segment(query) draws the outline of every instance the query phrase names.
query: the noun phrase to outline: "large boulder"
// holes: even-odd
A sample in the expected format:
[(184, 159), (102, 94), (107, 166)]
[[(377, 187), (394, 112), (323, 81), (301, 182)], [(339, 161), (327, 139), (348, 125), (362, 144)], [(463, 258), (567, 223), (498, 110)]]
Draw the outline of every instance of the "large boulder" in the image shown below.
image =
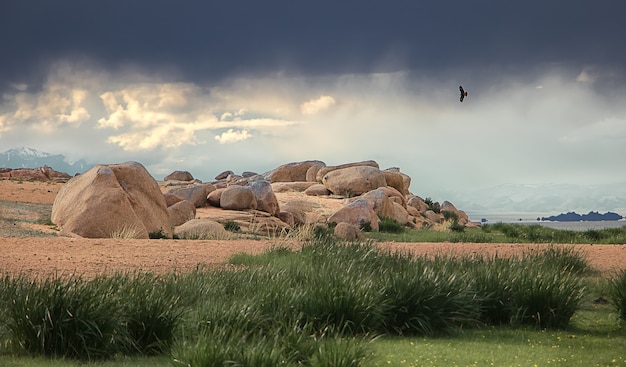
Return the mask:
[(366, 227), (368, 224), (372, 231), (378, 231), (379, 227), (379, 219), (375, 211), (371, 208), (370, 204), (367, 200), (359, 199), (341, 208), (327, 219), (327, 222), (332, 223), (338, 223), (345, 222), (356, 226), (360, 228)]
[(380, 190), (384, 192), (390, 199), (391, 200), (400, 204), (405, 207), (407, 206), (407, 202), (406, 197), (399, 192), (399, 191), (394, 188), (390, 186), (385, 186), (387, 187), (379, 187), (378, 190)]
[(386, 186), (384, 174), (377, 168), (369, 166), (355, 166), (351, 167), (334, 170), (323, 176), (322, 182), (332, 194), (348, 197), (357, 196), (382, 186)]
[(196, 208), (202, 207), (207, 205), (207, 197), (212, 191), (216, 190), (215, 186), (211, 184), (200, 184), (187, 187), (174, 188), (168, 191), (168, 193), (173, 194), (179, 196), (188, 201), (194, 204)]
[(315, 182), (322, 182), (324, 176), (328, 173), (335, 170), (341, 169), (358, 166), (366, 166), (373, 167), (378, 169), (380, 168), (377, 162), (370, 160), (366, 161), (348, 163), (344, 164), (335, 166), (326, 166), (319, 169), (316, 173), (316, 177)]
[(422, 213), (428, 210), (429, 208), (425, 201), (420, 197), (418, 196), (411, 196), (407, 201), (407, 206), (410, 206), (415, 208), (418, 212)]
[(319, 167), (324, 167), (326, 163), (316, 160), (311, 160), (307, 161), (289, 163), (278, 167), (266, 175), (268, 180), (273, 183), (274, 182), (286, 182), (303, 181), (307, 181), (307, 172), (312, 166)]
[(218, 188), (210, 193), (207, 197), (207, 204), (214, 207), (220, 207), (220, 202), (222, 193), (227, 189), (225, 188)]
[(312, 212), (314, 209), (313, 204), (305, 201), (299, 200), (293, 200), (295, 201), (290, 201), (282, 205), (282, 211), (290, 214), (293, 219), (293, 225), (291, 226), (303, 225), (307, 223), (307, 212)]
[(392, 202), (392, 214), (390, 217), (402, 225), (405, 225), (410, 222), (409, 219), (410, 216), (408, 212), (403, 205), (400, 204), (396, 202)]
[(425, 218), (429, 221), (433, 223), (442, 223), (444, 218), (443, 215), (436, 213), (432, 210), (428, 210), (421, 214)]
[(182, 200), (172, 205), (167, 208), (170, 218), (170, 225), (173, 227), (178, 226), (190, 220), (195, 218), (196, 208), (193, 204), (186, 200)]
[(221, 239), (227, 239), (232, 235), (224, 227), (223, 225), (215, 221), (207, 219), (191, 219), (175, 229), (175, 233), (179, 238), (186, 239), (198, 239), (202, 240)]
[(220, 206), (222, 209), (233, 210), (242, 210), (257, 209), (257, 203), (256, 196), (250, 187), (234, 185), (226, 188), (222, 193), (220, 199)]
[(376, 189), (368, 192), (362, 195), (359, 199), (366, 200), (379, 217), (385, 216), (388, 217), (393, 217), (394, 211), (393, 207), (393, 203), (388, 196), (384, 191), (380, 189)]
[(171, 193), (164, 193), (163, 195), (166, 202), (166, 206), (169, 207), (181, 201), (186, 200), (182, 197)]
[(311, 196), (327, 196), (331, 194), (331, 192), (327, 189), (325, 185), (316, 183), (312, 185), (305, 190), (304, 191), (305, 194)]
[[(408, 185), (405, 189), (405, 175), (401, 174), (397, 168), (391, 168), (382, 171), (384, 175), (387, 185), (388, 186), (393, 188), (403, 195), (408, 195)], [(409, 183), (410, 185), (410, 180)]]
[(134, 238), (149, 238), (150, 233), (160, 232), (171, 238), (172, 234), (165, 199), (157, 183), (140, 163), (128, 162), (122, 164), (98, 165), (81, 175), (73, 177), (59, 190), (52, 208), (51, 220), (64, 232), (90, 238), (104, 238), (111, 237), (124, 233), (131, 233)]
[(320, 169), (324, 168), (326, 165), (323, 163), (319, 164), (313, 165), (307, 170), (306, 175), (306, 181), (309, 182), (319, 182), (317, 179), (317, 173), (318, 173)]
[(257, 210), (266, 212), (274, 216), (275, 216), (280, 212), (279, 205), (278, 201), (272, 189), (272, 185), (268, 181), (263, 180), (257, 181), (250, 182), (249, 186), (255, 195), (257, 204)]
[(193, 181), (194, 179), (190, 172), (186, 171), (175, 171), (165, 177), (163, 181)]

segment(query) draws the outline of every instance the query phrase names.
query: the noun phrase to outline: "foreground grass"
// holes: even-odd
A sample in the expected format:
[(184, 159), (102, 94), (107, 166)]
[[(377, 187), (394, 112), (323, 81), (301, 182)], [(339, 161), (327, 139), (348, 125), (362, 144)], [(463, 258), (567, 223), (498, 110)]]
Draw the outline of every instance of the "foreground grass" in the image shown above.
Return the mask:
[[(397, 366), (541, 366), (547, 365), (583, 367), (594, 366), (626, 366), (626, 331), (609, 306), (594, 306), (580, 311), (572, 318), (572, 326), (565, 330), (538, 330), (534, 328), (515, 328), (507, 326), (481, 328), (461, 331), (454, 336), (442, 337), (394, 337), (390, 336), (378, 338), (369, 345), (370, 352), (362, 362), (362, 367)], [(110, 360), (86, 363), (72, 360), (0, 355), (0, 365), (6, 367), (71, 367), (86, 366), (109, 367), (159, 367), (172, 366), (171, 359), (165, 356), (159, 357), (117, 357)]]
[[(279, 246), (260, 256), (239, 255), (232, 258), (237, 270), (199, 271), (186, 274), (120, 274), (89, 279), (61, 277), (40, 280), (7, 276), (0, 280), (0, 365), (44, 366), (89, 364), (103, 366), (137, 365), (212, 366), (232, 365), (253, 366), (336, 366), (417, 365), (480, 365), (484, 362), (525, 365), (528, 360), (560, 363), (560, 358), (569, 358), (567, 365), (586, 365), (599, 355), (619, 362), (623, 356), (597, 346), (608, 345), (624, 351), (624, 336), (614, 310), (619, 302), (595, 307), (590, 299), (610, 294), (611, 282), (585, 279), (590, 270), (581, 253), (568, 249), (551, 248), (541, 253), (531, 253), (512, 258), (461, 257), (414, 258), (402, 253), (393, 253), (368, 243), (338, 243), (329, 238), (315, 238), (298, 252)], [(581, 353), (586, 359), (570, 364), (580, 355), (567, 349), (600, 348), (595, 356)]]

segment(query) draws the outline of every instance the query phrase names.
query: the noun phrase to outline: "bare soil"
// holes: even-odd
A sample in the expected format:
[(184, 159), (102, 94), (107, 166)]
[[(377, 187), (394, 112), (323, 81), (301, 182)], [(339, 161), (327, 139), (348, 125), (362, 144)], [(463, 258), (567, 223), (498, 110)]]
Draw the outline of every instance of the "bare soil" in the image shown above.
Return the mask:
[[(58, 237), (0, 237), (0, 273), (17, 274), (21, 273), (37, 275), (62, 274), (77, 274), (89, 276), (105, 273), (137, 271), (148, 271), (160, 273), (168, 271), (190, 271), (199, 266), (218, 267), (227, 267), (228, 260), (233, 254), (240, 253), (258, 254), (277, 245), (298, 247), (298, 243), (285, 243), (280, 240), (216, 240), (212, 241), (104, 239)], [(421, 255), (452, 254), (474, 254), (507, 256), (545, 249), (550, 245), (542, 244), (412, 243), (381, 243), (380, 246)], [(25, 182), (6, 180), (0, 180), (0, 201), (10, 201), (47, 204), (52, 204), (56, 195), (62, 184), (39, 182)], [(608, 275), (613, 270), (626, 269), (626, 245), (558, 245), (571, 246), (582, 251), (593, 267)], [(0, 206), (0, 216), (5, 212), (10, 212)]]

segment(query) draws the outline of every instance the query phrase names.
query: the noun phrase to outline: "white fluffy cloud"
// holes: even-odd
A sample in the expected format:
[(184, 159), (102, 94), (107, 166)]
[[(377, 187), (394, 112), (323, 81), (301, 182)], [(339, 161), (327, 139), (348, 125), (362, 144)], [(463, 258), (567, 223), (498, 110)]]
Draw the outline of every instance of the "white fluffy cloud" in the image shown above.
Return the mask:
[(248, 131), (244, 129), (245, 130), (236, 131), (232, 129), (228, 129), (228, 130), (219, 135), (215, 135), (215, 139), (221, 144), (233, 143), (246, 140), (252, 137), (252, 136)]
[(335, 99), (331, 96), (323, 95), (316, 99), (313, 99), (301, 104), (300, 108), (302, 115), (313, 115), (328, 109), (336, 103)]

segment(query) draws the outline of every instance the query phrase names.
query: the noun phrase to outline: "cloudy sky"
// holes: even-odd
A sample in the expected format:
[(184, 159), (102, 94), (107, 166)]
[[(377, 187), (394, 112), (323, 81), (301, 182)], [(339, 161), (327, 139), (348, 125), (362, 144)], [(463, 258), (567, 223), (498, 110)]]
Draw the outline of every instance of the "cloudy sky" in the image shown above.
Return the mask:
[[(158, 180), (174, 170), (188, 170), (197, 178), (208, 182), (223, 170), (264, 172), (285, 163), (316, 159), (331, 165), (374, 159), (384, 168), (398, 167), (413, 178), (411, 192), (435, 198), (442, 189), (464, 190), (503, 184), (626, 184), (626, 48), (624, 44), (626, 4), (623, 0), (417, 1), (163, 1), (6, 0), (0, 3), (0, 151), (23, 146), (94, 163), (116, 163), (132, 160), (142, 162)], [(468, 97), (460, 104), (458, 87), (461, 83), (469, 92)]]

